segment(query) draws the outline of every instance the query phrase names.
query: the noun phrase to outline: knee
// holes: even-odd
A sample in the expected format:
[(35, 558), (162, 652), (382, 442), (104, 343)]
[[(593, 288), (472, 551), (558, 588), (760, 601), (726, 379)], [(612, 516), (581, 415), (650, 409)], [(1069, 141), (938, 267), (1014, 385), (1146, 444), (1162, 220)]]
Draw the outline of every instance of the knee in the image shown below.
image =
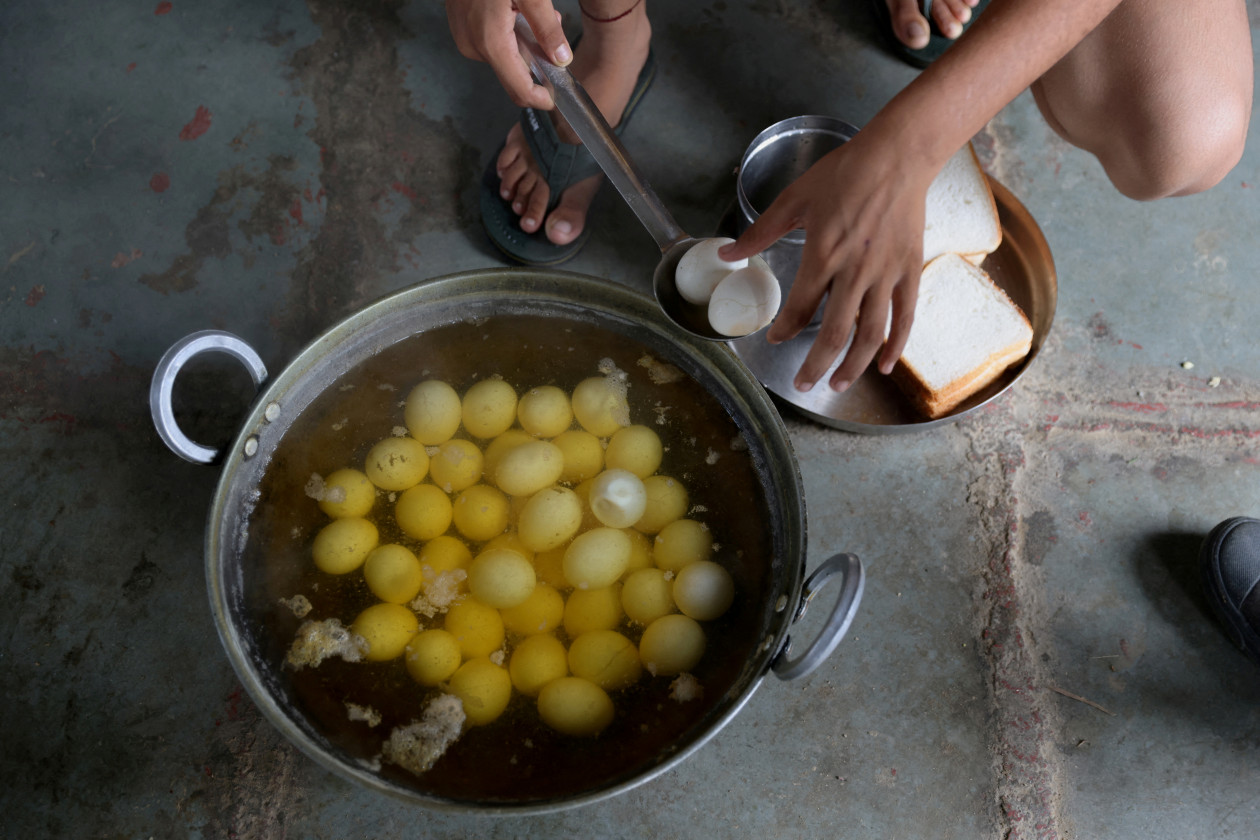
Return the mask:
[(1251, 98), (1249, 90), (1245, 96), (1219, 96), (1196, 102), (1192, 108), (1177, 109), (1183, 117), (1174, 125), (1139, 121), (1126, 132), (1116, 132), (1095, 152), (1114, 186), (1125, 196), (1143, 201), (1202, 192), (1221, 182), (1238, 163), (1243, 153), (1250, 118)]

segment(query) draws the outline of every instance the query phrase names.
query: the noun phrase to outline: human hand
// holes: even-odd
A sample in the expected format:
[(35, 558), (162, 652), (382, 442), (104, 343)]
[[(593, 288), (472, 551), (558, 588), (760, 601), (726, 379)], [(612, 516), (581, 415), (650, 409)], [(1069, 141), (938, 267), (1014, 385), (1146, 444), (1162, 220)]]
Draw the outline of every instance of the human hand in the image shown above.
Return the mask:
[(550, 110), (554, 104), (550, 94), (542, 86), (534, 84), (528, 68), (519, 53), (514, 28), (518, 13), (525, 18), (545, 54), (558, 66), (568, 65), (572, 59), (572, 52), (561, 26), (561, 16), (549, 0), (446, 0), (446, 11), (451, 32), (459, 51), (464, 57), (489, 63), (504, 88), (518, 106)]
[(798, 390), (807, 391), (825, 374), (853, 335), (852, 344), (830, 380), (831, 388), (842, 392), (865, 370), (883, 342), (878, 369), (889, 374), (904, 348), (913, 320), (922, 263), (926, 192), (935, 174), (928, 165), (913, 165), (894, 144), (874, 135), (862, 132), (823, 158), (789, 186), (736, 242), (719, 251), (723, 259), (736, 260), (758, 253), (795, 228), (805, 228), (806, 236), (799, 270), (788, 295), (766, 338), (774, 343), (790, 340), (809, 324), (825, 295), (826, 302), (818, 334), (793, 382)]

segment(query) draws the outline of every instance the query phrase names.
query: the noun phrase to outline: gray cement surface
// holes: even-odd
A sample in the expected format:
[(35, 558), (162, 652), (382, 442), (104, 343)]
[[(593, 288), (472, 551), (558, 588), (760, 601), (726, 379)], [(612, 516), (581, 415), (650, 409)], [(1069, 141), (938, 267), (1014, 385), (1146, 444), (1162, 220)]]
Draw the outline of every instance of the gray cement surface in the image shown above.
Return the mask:
[[(1038, 220), (1056, 259), (1060, 289), (1053, 333), (1035, 364), (1004, 398), (954, 424), (920, 434), (878, 438), (838, 432), (785, 412), (807, 491), (811, 567), (833, 551), (854, 551), (868, 567), (867, 593), (848, 640), (817, 672), (796, 683), (767, 679), (737, 718), (686, 763), (626, 794), (580, 809), (520, 819), (432, 812), (362, 789), (323, 769), (284, 740), (245, 694), (220, 645), (206, 598), (202, 539), (218, 471), (181, 462), (158, 441), (147, 408), (148, 381), (163, 350), (190, 331), (218, 327), (248, 338), (274, 372), (323, 330), (384, 294), (445, 273), (502, 264), (480, 228), (476, 190), (481, 171), (516, 115), (487, 68), (459, 58), (436, 2), (148, 3), (6, 3), (0, 15), (0, 441), (9, 478), (0, 503), (0, 669), (7, 709), (0, 726), (0, 834), (7, 837), (1180, 838), (1256, 837), (1260, 830), (1260, 674), (1220, 633), (1197, 583), (1194, 559), (1203, 536), (1220, 518), (1260, 512), (1260, 372), (1257, 227), (1260, 217), (1260, 159), (1253, 141), (1238, 169), (1206, 195), (1151, 204), (1132, 203), (1112, 190), (1096, 161), (1054, 137), (1026, 94), (1001, 112), (976, 139), (984, 164)], [(914, 73), (885, 52), (866, 3), (785, 2), (652, 4), (660, 74), (624, 139), (686, 230), (711, 232), (733, 199), (732, 167), (759, 128), (788, 115), (823, 112), (863, 125)], [(657, 252), (630, 213), (609, 189), (596, 202), (591, 243), (567, 268), (647, 291)], [(253, 391), (231, 364), (190, 369), (181, 391), (193, 437), (222, 445), (231, 439)]]

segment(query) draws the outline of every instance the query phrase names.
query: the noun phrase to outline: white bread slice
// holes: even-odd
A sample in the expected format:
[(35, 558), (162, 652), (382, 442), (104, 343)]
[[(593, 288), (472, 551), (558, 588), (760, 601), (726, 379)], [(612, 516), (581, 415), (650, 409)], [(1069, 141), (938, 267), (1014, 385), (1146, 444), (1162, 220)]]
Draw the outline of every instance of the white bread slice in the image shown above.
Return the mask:
[(937, 419), (1000, 376), (1008, 367), (1023, 360), (1030, 351), (1034, 331), (1024, 314), (984, 271), (957, 253), (940, 256), (925, 267), (920, 282), (913, 329), (891, 377), (927, 417)]
[(972, 145), (968, 143), (951, 157), (929, 187), (926, 202), (923, 260), (925, 265), (941, 255), (950, 252), (962, 254), (977, 266), (1001, 244), (1002, 232), (995, 200), (987, 179), (979, 164)]

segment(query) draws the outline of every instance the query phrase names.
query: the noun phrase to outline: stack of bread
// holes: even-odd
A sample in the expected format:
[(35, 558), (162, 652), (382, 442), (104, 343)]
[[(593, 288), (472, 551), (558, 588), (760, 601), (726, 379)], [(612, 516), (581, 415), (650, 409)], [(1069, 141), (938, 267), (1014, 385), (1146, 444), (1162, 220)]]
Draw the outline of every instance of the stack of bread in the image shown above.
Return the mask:
[(1030, 351), (1033, 331), (1027, 317), (979, 265), (1001, 244), (1002, 232), (994, 196), (970, 143), (953, 156), (931, 185), (927, 197), (924, 239), (924, 267), (920, 282), (913, 329), (891, 377), (928, 419), (940, 418), (994, 381), (1011, 366), (1022, 361)]

